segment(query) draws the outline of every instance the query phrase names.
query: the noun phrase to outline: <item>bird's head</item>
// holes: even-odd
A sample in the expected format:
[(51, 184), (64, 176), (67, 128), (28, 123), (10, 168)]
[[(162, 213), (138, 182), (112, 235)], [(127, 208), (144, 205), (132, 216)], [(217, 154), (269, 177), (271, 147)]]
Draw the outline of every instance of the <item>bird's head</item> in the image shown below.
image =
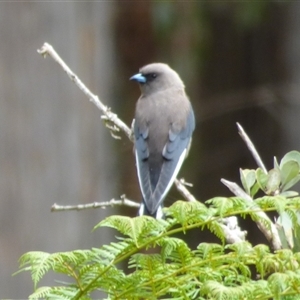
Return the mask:
[(131, 77), (130, 80), (134, 80), (138, 82), (141, 88), (142, 94), (147, 95), (161, 91), (173, 87), (184, 88), (184, 85), (178, 74), (173, 70), (166, 64), (162, 63), (153, 63), (145, 66), (140, 69), (139, 72)]

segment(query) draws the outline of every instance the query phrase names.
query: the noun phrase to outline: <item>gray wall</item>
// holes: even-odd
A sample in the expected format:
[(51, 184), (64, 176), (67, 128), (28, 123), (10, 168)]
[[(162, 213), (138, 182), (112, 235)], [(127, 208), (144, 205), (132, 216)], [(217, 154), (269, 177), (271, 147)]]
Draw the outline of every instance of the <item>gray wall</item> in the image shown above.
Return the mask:
[[(112, 28), (113, 5), (109, 2), (73, 2), (15, 3), (0, 3), (0, 208), (0, 298), (19, 298), (26, 299), (34, 288), (29, 273), (22, 273), (11, 278), (11, 274), (18, 270), (18, 259), (25, 252), (35, 250), (50, 252), (89, 248), (93, 246), (98, 246), (109, 240), (105, 230), (91, 232), (92, 228), (107, 214), (117, 213), (115, 209), (78, 212), (50, 213), (52, 203), (67, 204), (74, 204), (108, 200), (122, 193), (115, 190), (118, 179), (115, 169), (116, 162), (112, 151), (117, 142), (113, 141), (100, 120), (100, 113), (67, 77), (51, 58), (44, 60), (36, 51), (46, 41), (53, 45), (66, 62), (94, 92), (112, 107), (112, 78), (114, 67)], [(53, 284), (52, 278), (48, 278), (43, 284)]]

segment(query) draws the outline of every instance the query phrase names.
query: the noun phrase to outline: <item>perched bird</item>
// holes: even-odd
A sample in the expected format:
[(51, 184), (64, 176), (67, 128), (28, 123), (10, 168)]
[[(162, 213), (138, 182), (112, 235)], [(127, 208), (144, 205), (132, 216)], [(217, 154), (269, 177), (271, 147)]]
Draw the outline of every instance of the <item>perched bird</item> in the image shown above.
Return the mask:
[(141, 68), (138, 74), (134, 75), (130, 79), (138, 82), (141, 90), (141, 95), (136, 105), (135, 118), (133, 129), (134, 129), (135, 150), (136, 164), (139, 183), (143, 198), (139, 211), (139, 215), (149, 215), (158, 218), (163, 218), (162, 207), (164, 198), (171, 187), (177, 175), (188, 152), (191, 141), (192, 134), (195, 127), (195, 120), (193, 110), (190, 102), (185, 92), (185, 86), (177, 73), (166, 64), (162, 63), (152, 63)]

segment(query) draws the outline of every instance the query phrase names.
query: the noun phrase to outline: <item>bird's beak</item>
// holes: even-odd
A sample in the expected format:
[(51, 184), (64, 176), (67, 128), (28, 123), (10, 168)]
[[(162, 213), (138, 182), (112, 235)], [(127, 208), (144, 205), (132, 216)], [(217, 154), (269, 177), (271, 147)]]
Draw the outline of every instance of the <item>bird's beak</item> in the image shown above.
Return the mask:
[(146, 83), (146, 81), (147, 81), (145, 76), (141, 73), (137, 73), (139, 74), (136, 74), (131, 77), (130, 76), (130, 80), (134, 80), (140, 83)]

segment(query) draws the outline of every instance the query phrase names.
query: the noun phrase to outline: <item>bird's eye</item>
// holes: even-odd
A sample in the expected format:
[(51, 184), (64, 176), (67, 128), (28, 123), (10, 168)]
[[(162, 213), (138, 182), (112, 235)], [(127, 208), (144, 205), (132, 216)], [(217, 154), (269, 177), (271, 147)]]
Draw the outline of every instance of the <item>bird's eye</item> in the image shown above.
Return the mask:
[(157, 76), (157, 73), (151, 73), (149, 72), (148, 74), (144, 75), (147, 79), (147, 82), (152, 82), (156, 77), (157, 79), (158, 74)]

